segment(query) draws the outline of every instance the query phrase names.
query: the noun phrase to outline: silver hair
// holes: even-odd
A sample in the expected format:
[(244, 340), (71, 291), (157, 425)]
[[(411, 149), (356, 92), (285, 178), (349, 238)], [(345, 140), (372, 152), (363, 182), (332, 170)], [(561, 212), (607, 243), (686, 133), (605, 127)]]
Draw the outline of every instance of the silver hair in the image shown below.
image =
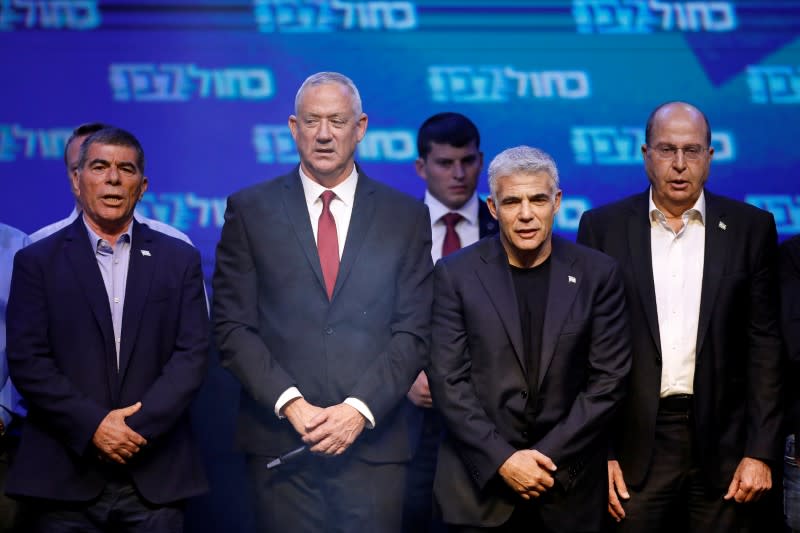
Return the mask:
[(351, 96), (354, 114), (359, 118), (362, 113), (362, 101), (358, 89), (352, 80), (345, 75), (335, 72), (318, 72), (308, 77), (302, 84), (296, 93), (295, 102), (295, 115), (299, 115), (299, 106), (305, 90), (311, 87), (327, 84), (339, 84), (349, 89)]
[(497, 178), (518, 174), (533, 174), (544, 172), (551, 178), (554, 186), (553, 192), (558, 191), (560, 186), (558, 170), (553, 158), (545, 152), (539, 149), (527, 146), (517, 146), (503, 151), (492, 160), (488, 168), (488, 182), (491, 196), (496, 201)]

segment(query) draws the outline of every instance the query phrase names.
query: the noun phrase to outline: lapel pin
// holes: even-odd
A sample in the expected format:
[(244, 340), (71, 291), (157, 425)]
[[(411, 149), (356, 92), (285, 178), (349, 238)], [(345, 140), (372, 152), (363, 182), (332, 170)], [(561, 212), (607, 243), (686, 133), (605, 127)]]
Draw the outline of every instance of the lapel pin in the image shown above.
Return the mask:
[(569, 275), (568, 278), (568, 282), (574, 284), (576, 283), (576, 278), (573, 276)]
[(720, 221), (718, 225), (720, 229), (725, 230), (727, 229), (727, 227), (725, 223), (721, 221)]
[(150, 257), (151, 255), (151, 253), (147, 250), (141, 249), (141, 254), (144, 256)]

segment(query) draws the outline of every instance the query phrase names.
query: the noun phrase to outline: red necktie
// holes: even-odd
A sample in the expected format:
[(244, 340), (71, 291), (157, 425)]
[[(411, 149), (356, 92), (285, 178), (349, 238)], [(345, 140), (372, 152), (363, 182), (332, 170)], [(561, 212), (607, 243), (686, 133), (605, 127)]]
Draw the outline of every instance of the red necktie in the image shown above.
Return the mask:
[(445, 257), (461, 248), (460, 238), (455, 229), (456, 224), (464, 218), (460, 214), (452, 212), (442, 216), (441, 219), (445, 223), (446, 229), (442, 247), (442, 257)]
[(335, 220), (330, 210), (330, 203), (336, 196), (333, 191), (325, 190), (321, 195), (323, 206), (318, 222), (318, 228), (317, 243), (321, 266), (328, 296), (330, 301), (332, 296), (339, 268), (339, 250), (338, 239)]

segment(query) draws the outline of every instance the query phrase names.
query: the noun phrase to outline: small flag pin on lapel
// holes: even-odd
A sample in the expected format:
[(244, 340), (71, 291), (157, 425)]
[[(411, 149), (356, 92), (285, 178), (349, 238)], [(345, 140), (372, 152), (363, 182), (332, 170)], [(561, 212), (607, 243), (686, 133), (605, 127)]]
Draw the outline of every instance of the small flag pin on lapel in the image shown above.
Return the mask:
[(145, 256), (150, 257), (151, 255), (151, 253), (147, 250), (141, 249), (143, 250), (140, 250), (142, 255)]
[(727, 227), (725, 223), (721, 221), (720, 221), (718, 225), (720, 229), (725, 230), (727, 229)]
[(569, 275), (568, 278), (568, 282), (571, 283), (575, 284), (576, 282), (576, 278), (573, 276)]

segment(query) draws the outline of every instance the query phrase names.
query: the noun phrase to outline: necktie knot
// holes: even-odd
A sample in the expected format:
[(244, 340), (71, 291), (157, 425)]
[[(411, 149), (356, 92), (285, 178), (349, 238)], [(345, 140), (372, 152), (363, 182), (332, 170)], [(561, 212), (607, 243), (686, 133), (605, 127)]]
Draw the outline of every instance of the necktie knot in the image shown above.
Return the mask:
[(445, 225), (447, 229), (453, 228), (464, 218), (460, 213), (451, 212), (442, 216), (441, 219)]
[(445, 235), (442, 246), (442, 258), (462, 248), (460, 238), (455, 229), (457, 223), (463, 219), (462, 214), (451, 212), (444, 215), (439, 219), (445, 223)]
[(325, 190), (320, 196), (323, 203), (323, 211), (329, 210), (331, 201), (336, 197), (335, 193), (330, 190)]

